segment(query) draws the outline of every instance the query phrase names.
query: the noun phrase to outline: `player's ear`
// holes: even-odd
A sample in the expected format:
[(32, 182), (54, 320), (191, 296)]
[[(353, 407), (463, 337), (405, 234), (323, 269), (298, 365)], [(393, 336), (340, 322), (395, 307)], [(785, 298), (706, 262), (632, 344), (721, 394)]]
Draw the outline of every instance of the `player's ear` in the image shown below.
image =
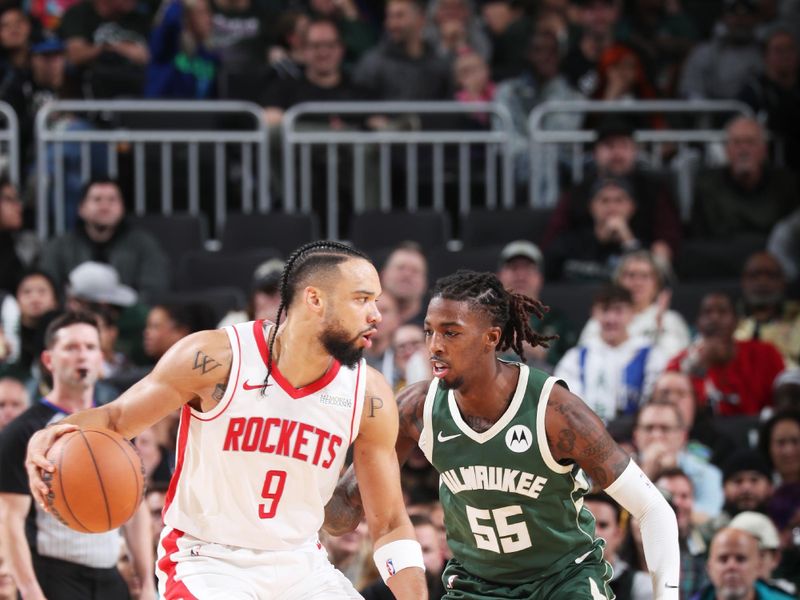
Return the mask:
[(311, 310), (316, 313), (321, 313), (324, 307), (324, 302), (320, 288), (313, 286), (308, 286), (303, 290), (305, 305)]
[(484, 352), (495, 352), (499, 344), (502, 333), (502, 331), (500, 327), (493, 326), (488, 329), (484, 337), (485, 342), (484, 347)]

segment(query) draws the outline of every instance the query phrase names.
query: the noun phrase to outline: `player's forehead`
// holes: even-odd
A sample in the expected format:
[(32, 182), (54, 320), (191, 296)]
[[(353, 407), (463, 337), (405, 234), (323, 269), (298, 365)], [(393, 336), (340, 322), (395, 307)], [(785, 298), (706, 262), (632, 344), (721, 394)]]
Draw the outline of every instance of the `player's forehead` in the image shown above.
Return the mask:
[(425, 320), (426, 325), (433, 327), (448, 325), (466, 326), (474, 324), (482, 318), (481, 312), (470, 301), (448, 299), (438, 296), (432, 298), (429, 304)]
[(370, 261), (357, 257), (353, 257), (337, 265), (337, 272), (333, 273), (335, 287), (340, 293), (350, 294), (366, 292), (376, 297), (380, 295), (382, 290), (380, 283), (380, 279), (376, 269)]

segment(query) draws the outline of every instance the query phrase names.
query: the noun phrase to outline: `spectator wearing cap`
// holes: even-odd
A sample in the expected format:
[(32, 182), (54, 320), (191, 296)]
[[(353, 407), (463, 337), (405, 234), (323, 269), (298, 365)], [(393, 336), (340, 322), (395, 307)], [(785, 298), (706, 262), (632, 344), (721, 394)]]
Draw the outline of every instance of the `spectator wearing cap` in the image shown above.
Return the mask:
[(759, 572), (760, 579), (790, 594), (796, 594), (796, 585), (784, 579), (774, 579), (773, 575), (781, 561), (781, 554), (779, 534), (777, 529), (769, 517), (761, 513), (749, 511), (745, 511), (738, 514), (727, 527), (747, 532), (757, 540), (761, 559), (761, 566)]
[(740, 235), (761, 236), (765, 238), (779, 221), (787, 216), (797, 207), (798, 189), (796, 174), (769, 165), (766, 135), (762, 126), (757, 120), (749, 117), (736, 117), (726, 127), (727, 138), (725, 148), (728, 166), (709, 169), (697, 175), (693, 197), (691, 228), (692, 236), (701, 239), (716, 239), (730, 245), (733, 236)]
[(628, 120), (610, 116), (599, 123), (592, 153), (592, 161), (588, 166), (584, 180), (561, 194), (547, 228), (543, 243), (545, 253), (562, 236), (572, 231), (593, 224), (590, 210), (591, 192), (599, 180), (606, 178), (623, 178), (628, 181), (632, 189), (635, 208), (630, 225), (632, 231), (644, 248), (648, 248), (656, 255), (668, 261), (677, 253), (681, 236), (680, 218), (672, 190), (674, 186), (672, 180), (645, 168), (640, 159), (638, 146), (633, 138), (633, 128)]
[(698, 336), (688, 348), (672, 358), (667, 366), (668, 370), (681, 371), (691, 377), (699, 407), (709, 407), (717, 415), (757, 415), (766, 407), (771, 406), (773, 382), (779, 373), (784, 370), (784, 360), (776, 348), (771, 344), (757, 340), (737, 341), (733, 336), (737, 323), (736, 313), (732, 299), (724, 292), (711, 292), (702, 297), (697, 322)]
[(759, 251), (749, 257), (744, 265), (741, 278), (742, 304), (743, 315), (734, 334), (737, 340), (757, 339), (772, 343), (781, 353), (788, 365), (797, 365), (800, 360), (800, 304), (786, 300), (786, 280), (780, 262), (768, 252)]
[(696, 47), (689, 55), (684, 65), (678, 89), (680, 96), (689, 99), (732, 99), (736, 97), (747, 80), (762, 69), (763, 62), (762, 55), (755, 33), (755, 29), (758, 22), (758, 4), (756, 0), (723, 0), (724, 11), (721, 24), (717, 29), (712, 39)]
[(784, 27), (775, 27), (768, 34), (763, 46), (764, 72), (753, 76), (740, 92), (738, 98), (748, 104), (756, 115), (765, 120), (771, 135), (782, 142), (784, 158), (788, 166), (796, 170), (800, 167), (800, 117), (796, 108), (800, 103), (800, 55), (798, 51), (798, 43), (792, 31)]
[[(506, 289), (539, 300), (544, 283), (544, 257), (538, 246), (527, 240), (516, 240), (506, 245), (499, 254), (497, 276)], [(551, 306), (541, 319), (534, 315), (531, 316), (530, 325), (533, 330), (541, 332), (544, 336), (558, 336), (550, 341), (548, 349), (541, 346), (532, 347), (527, 342), (523, 343), (523, 348), (528, 361), (549, 372), (569, 349), (575, 345), (577, 338), (575, 327), (557, 307)]]
[[(671, 294), (667, 287), (667, 274), (662, 266), (648, 250), (640, 250), (623, 255), (614, 274), (614, 282), (630, 291), (633, 299), (634, 317), (629, 326), (629, 335), (646, 337), (667, 356), (673, 356), (688, 346), (690, 342), (690, 334), (688, 326), (680, 314), (669, 308)], [(594, 319), (590, 319), (581, 333), (580, 339), (584, 344), (588, 339), (599, 336), (599, 325)]]
[(740, 448), (729, 455), (722, 465), (723, 481), (723, 491), (725, 499), (721, 520), (714, 525), (718, 528), (743, 511), (754, 511), (766, 514), (768, 502), (773, 493), (771, 470), (769, 464), (758, 451), (747, 448)]
[(633, 338), (629, 336), (627, 328), (633, 316), (631, 293), (621, 286), (609, 285), (602, 288), (595, 296), (592, 308), (593, 315), (600, 323), (601, 333), (599, 338), (584, 345), (579, 345), (569, 350), (555, 367), (555, 376), (564, 379), (572, 392), (582, 397), (586, 403), (605, 423), (621, 415), (633, 415), (648, 394), (656, 377), (663, 369), (666, 359), (649, 341), (641, 337)]
[(270, 259), (257, 267), (253, 274), (251, 287), (245, 310), (232, 311), (225, 315), (216, 327), (220, 328), (253, 320), (262, 320), (275, 321), (280, 303), (280, 282), (285, 263), (279, 259)]
[(748, 532), (739, 529), (725, 528), (716, 533), (711, 543), (707, 567), (710, 583), (694, 596), (691, 600), (788, 600), (796, 597), (759, 579), (761, 564), (758, 540)]
[(125, 220), (125, 206), (120, 188), (116, 180), (93, 180), (86, 185), (78, 210), (81, 220), (73, 230), (51, 240), (44, 247), (40, 261), (40, 267), (51, 275), (60, 288), (65, 284), (71, 271), (83, 262), (94, 261), (110, 264), (118, 272), (120, 281), (138, 291), (143, 300), (167, 289), (169, 282), (168, 258), (152, 235), (133, 226)]
[(592, 221), (572, 231), (563, 232), (547, 251), (547, 277), (551, 280), (590, 281), (609, 281), (625, 253), (640, 250), (644, 244), (634, 233), (631, 226), (637, 205), (630, 182), (622, 178), (604, 178), (596, 181), (590, 192), (589, 212)]

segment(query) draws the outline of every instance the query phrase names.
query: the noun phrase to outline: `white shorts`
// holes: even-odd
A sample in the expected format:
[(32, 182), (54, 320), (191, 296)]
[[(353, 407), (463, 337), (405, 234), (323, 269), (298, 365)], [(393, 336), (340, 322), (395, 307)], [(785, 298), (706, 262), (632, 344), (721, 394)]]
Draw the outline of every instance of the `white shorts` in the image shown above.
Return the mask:
[(160, 598), (166, 600), (363, 600), (346, 577), (329, 562), (326, 551), (318, 541), (290, 551), (262, 551), (205, 542), (165, 526), (159, 543), (156, 570)]

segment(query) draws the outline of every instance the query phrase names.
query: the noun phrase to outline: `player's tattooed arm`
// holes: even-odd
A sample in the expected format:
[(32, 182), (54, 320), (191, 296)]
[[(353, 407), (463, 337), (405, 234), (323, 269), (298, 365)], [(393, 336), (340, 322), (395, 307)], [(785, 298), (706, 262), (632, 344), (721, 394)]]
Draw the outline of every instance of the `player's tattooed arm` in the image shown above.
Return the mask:
[(614, 441), (598, 417), (582, 400), (559, 385), (555, 385), (550, 394), (545, 418), (547, 439), (553, 457), (560, 462), (572, 461), (577, 463), (599, 487), (606, 488), (618, 478), (628, 465), (630, 458)]
[(397, 442), (395, 447), (401, 467), (418, 443), (423, 427), (423, 418), (424, 404), (429, 384), (423, 381), (408, 386), (398, 393), (397, 397), (399, 416), (399, 429)]

